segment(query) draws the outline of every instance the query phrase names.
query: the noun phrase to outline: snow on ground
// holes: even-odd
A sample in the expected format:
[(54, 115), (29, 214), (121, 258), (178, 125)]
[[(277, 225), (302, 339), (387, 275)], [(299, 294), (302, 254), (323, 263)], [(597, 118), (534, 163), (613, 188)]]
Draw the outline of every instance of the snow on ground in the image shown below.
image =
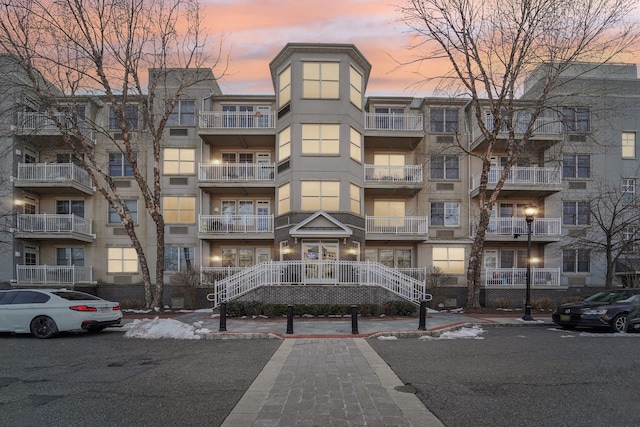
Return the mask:
[(464, 327), (458, 330), (448, 331), (444, 332), (437, 337), (427, 336), (423, 336), (419, 338), (425, 340), (444, 339), (485, 339), (480, 335), (486, 331), (482, 327), (476, 326), (470, 327)]
[(157, 339), (163, 338), (182, 339), (201, 339), (201, 334), (212, 332), (206, 328), (202, 328), (202, 322), (196, 322), (191, 325), (172, 319), (161, 319), (157, 317), (153, 319), (137, 319), (130, 323), (124, 325), (125, 332), (124, 336), (128, 338)]

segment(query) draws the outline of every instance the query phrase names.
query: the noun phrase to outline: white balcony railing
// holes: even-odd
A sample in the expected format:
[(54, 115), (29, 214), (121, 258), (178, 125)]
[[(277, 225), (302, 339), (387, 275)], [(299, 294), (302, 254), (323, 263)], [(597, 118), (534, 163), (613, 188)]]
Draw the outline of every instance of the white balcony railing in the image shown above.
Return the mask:
[[(562, 131), (562, 123), (558, 118), (550, 117), (538, 117), (535, 121), (533, 127), (533, 135), (559, 135)], [(516, 134), (523, 134), (526, 130), (529, 124), (529, 120), (525, 118), (514, 121), (514, 130)], [(487, 117), (485, 121), (485, 125), (490, 132), (493, 131), (494, 125), (494, 121), (493, 117)], [(506, 125), (502, 125), (501, 132), (507, 132), (508, 130)]]
[(418, 184), (423, 182), (423, 169), (421, 165), (379, 165), (365, 164), (364, 167), (365, 182), (389, 183), (412, 184)]
[(423, 118), (422, 114), (411, 113), (407, 114), (379, 113), (365, 113), (365, 130), (400, 131), (423, 131)]
[[(23, 131), (58, 131), (59, 129), (57, 123), (61, 124), (62, 128), (70, 130), (74, 128), (74, 124), (68, 114), (61, 112), (55, 113), (55, 120), (49, 117), (48, 114), (40, 112), (17, 112), (17, 127)], [(86, 139), (93, 140), (93, 130), (88, 126), (83, 117), (78, 117), (77, 127)]]
[(72, 163), (19, 163), (18, 168), (17, 180), (37, 182), (56, 182), (65, 181), (74, 182), (89, 187), (93, 187), (88, 174), (84, 169)]
[(199, 113), (199, 127), (213, 129), (258, 129), (262, 128), (269, 129), (275, 128), (276, 117), (275, 112), (267, 111), (264, 112), (260, 111), (255, 112), (251, 111), (232, 112), (228, 111), (207, 111)]
[(428, 231), (428, 217), (408, 216), (401, 217), (393, 216), (366, 216), (366, 233), (390, 234), (403, 235), (426, 235)]
[(69, 285), (89, 283), (93, 283), (92, 272), (92, 267), (76, 266), (25, 265), (16, 265), (17, 280), (18, 284), (64, 285)]
[[(500, 235), (526, 235), (528, 231), (525, 218), (517, 217), (502, 217), (500, 218), (490, 218), (486, 233), (493, 236)], [(532, 224), (532, 236), (557, 236), (561, 235), (561, 218), (535, 218)], [(475, 227), (473, 233), (475, 236), (477, 227)]]
[(212, 181), (216, 182), (235, 181), (274, 181), (275, 167), (275, 163), (235, 163), (205, 164), (199, 164), (199, 173), (198, 177), (200, 181)]
[[(514, 166), (511, 169), (504, 184), (539, 185), (557, 185), (561, 184), (561, 172), (559, 168), (551, 167), (522, 167)], [(488, 184), (496, 184), (502, 173), (502, 168), (492, 167), (489, 172), (488, 180)], [(475, 173), (472, 179), (472, 190), (479, 187), (481, 173)]]
[(244, 233), (273, 233), (274, 229), (274, 215), (247, 215), (236, 214), (232, 215), (199, 215), (199, 229), (200, 233), (222, 234), (235, 233), (241, 234)]
[[(526, 268), (488, 268), (484, 271), (483, 284), (491, 286), (497, 285), (506, 286), (526, 286)], [(531, 268), (531, 286), (542, 285), (556, 286), (560, 285), (560, 268)]]
[(48, 214), (18, 214), (17, 219), (17, 226), (18, 230), (23, 232), (44, 233), (69, 233), (73, 232), (88, 235), (92, 235), (92, 225), (91, 220), (72, 214)]

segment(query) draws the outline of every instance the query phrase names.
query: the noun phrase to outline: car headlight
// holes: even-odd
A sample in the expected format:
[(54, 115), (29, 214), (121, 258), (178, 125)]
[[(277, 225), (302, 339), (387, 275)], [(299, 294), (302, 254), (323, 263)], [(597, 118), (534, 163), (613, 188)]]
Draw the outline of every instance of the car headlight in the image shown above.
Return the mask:
[(581, 312), (585, 315), (602, 315), (606, 314), (607, 310), (607, 309), (598, 308), (595, 308), (591, 309), (586, 309)]

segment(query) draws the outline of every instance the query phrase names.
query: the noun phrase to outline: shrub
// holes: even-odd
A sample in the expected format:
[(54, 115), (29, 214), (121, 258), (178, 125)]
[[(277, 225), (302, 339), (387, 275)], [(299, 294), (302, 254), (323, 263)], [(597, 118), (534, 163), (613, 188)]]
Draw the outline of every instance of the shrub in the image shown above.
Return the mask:
[(499, 298), (495, 300), (493, 304), (495, 308), (506, 309), (513, 309), (513, 302), (511, 299), (507, 298)]
[(570, 303), (582, 301), (584, 298), (580, 296), (569, 296), (562, 302), (565, 303)]
[(143, 301), (135, 299), (125, 299), (120, 304), (122, 309), (139, 310), (145, 309), (145, 305)]
[(556, 304), (555, 303), (551, 298), (545, 297), (544, 298), (536, 299), (531, 301), (531, 308), (535, 310), (546, 311), (551, 311), (555, 308)]
[(403, 301), (392, 300), (394, 301), (387, 301), (383, 306), (385, 315), (398, 316), (409, 316), (415, 314), (417, 311), (418, 307), (412, 303)]

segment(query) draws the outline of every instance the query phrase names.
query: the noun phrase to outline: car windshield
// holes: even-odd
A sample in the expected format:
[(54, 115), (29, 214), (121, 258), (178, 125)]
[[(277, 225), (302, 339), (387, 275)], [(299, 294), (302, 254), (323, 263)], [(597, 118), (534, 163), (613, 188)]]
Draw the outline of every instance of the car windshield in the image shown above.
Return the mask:
[(86, 300), (99, 300), (101, 299), (92, 295), (81, 292), (73, 291), (56, 291), (52, 293), (62, 298), (73, 301)]
[(624, 292), (599, 292), (585, 299), (584, 301), (589, 302), (616, 302), (630, 297), (631, 294)]

